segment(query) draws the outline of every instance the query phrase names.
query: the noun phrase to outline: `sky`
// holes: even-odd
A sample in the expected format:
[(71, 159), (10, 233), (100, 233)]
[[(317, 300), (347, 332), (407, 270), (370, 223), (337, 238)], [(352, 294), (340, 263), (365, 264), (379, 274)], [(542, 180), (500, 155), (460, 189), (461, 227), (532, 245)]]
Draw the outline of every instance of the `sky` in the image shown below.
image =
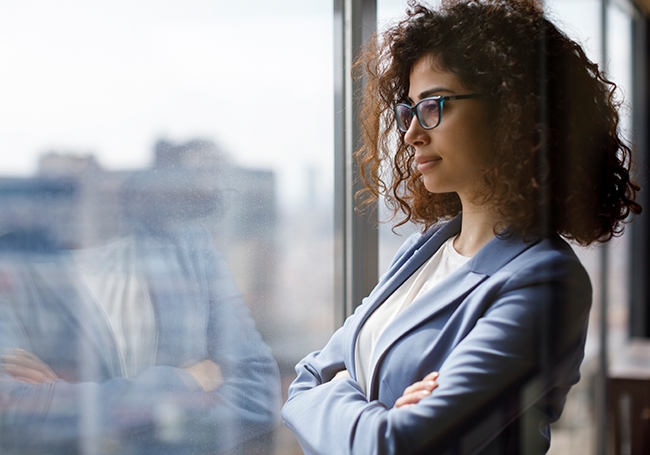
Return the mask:
[(101, 164), (111, 169), (146, 167), (152, 159), (152, 146), (159, 137), (181, 142), (197, 137), (215, 140), (236, 162), (249, 167), (282, 169), (287, 174), (302, 172), (308, 167), (330, 170), (333, 143), (332, 58), (332, 35), (331, 0), (285, 0), (238, 2), (195, 0), (122, 0), (100, 1), (76, 0), (3, 0), (0, 4), (0, 142), (0, 174), (32, 174), (41, 153), (51, 150), (96, 154)]
[[(199, 137), (216, 141), (234, 161), (244, 166), (277, 170), (281, 199), (299, 199), (307, 169), (317, 169), (319, 192), (331, 195), (333, 148), (333, 73), (332, 0), (251, 0), (244, 2), (213, 0), (1, 0), (0, 9), (0, 175), (29, 175), (35, 171), (39, 155), (48, 151), (91, 153), (108, 169), (140, 168), (151, 164), (153, 143), (161, 138), (180, 142)], [(587, 46), (594, 59), (598, 59), (600, 44), (594, 24), (598, 24), (598, 2), (591, 0), (554, 0), (548, 2), (561, 23)], [(406, 0), (379, 0), (379, 22), (381, 27), (403, 13)]]

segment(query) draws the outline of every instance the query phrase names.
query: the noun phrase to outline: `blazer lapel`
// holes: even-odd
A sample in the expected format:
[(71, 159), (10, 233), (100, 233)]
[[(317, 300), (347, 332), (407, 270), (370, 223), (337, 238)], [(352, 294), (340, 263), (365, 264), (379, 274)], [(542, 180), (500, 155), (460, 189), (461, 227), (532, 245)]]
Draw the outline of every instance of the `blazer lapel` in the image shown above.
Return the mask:
[(32, 273), (38, 293), (44, 304), (51, 307), (58, 306), (61, 311), (67, 313), (78, 327), (79, 332), (83, 333), (98, 354), (98, 358), (103, 366), (111, 375), (116, 376), (121, 374), (121, 370), (117, 352), (111, 330), (106, 319), (94, 297), (89, 292), (80, 276), (76, 274), (70, 258), (66, 256), (52, 261), (47, 261), (31, 264)]
[(460, 229), (460, 214), (442, 226), (438, 229), (430, 231), (424, 234), (412, 248), (404, 253), (390, 268), (383, 279), (368, 297), (368, 301), (357, 309), (357, 315), (350, 330), (346, 331), (345, 345), (352, 348), (347, 354), (346, 365), (350, 365), (351, 372), (356, 378), (355, 352), (356, 342), (360, 328), (373, 311), (382, 303), (431, 257), (448, 238), (458, 233)]
[[(429, 319), (439, 315), (448, 318), (462, 301), (483, 281), (517, 256), (537, 242), (524, 243), (518, 235), (505, 239), (496, 237), (489, 242), (469, 261), (436, 286), (416, 299), (389, 324), (378, 340), (372, 355), (370, 371), (371, 371), (369, 396), (373, 396), (374, 378), (381, 360), (386, 352), (401, 338), (407, 334), (414, 328)], [(438, 249), (442, 242), (458, 231), (453, 232), (448, 236), (449, 229), (441, 229), (419, 250), (427, 254), (423, 261), (420, 257), (416, 269)], [(390, 287), (390, 292), (383, 297), (381, 301), (385, 300), (397, 287)], [(355, 331), (355, 342), (361, 325), (362, 321)], [(372, 309), (376, 308), (380, 302), (375, 302)], [(406, 278), (399, 281), (400, 285)]]
[(373, 396), (374, 390), (374, 377), (378, 370), (378, 366), (386, 352), (403, 337), (420, 324), (434, 317), (443, 317), (442, 325), (469, 293), (474, 290), (487, 276), (471, 272), (467, 263), (451, 275), (434, 287), (419, 297), (406, 308), (386, 327), (385, 331), (381, 334), (373, 351), (369, 371), (371, 371), (369, 396)]
[[(157, 323), (157, 336), (156, 365), (186, 366), (208, 358), (206, 332), (206, 328), (209, 322), (209, 302), (210, 296), (205, 294), (205, 288), (199, 285), (199, 273), (206, 273), (193, 257), (195, 246), (190, 242), (181, 240), (171, 239), (141, 238), (139, 250), (139, 265), (142, 276), (146, 277)], [(211, 276), (205, 276), (204, 280), (210, 280)], [(187, 336), (188, 332), (194, 335)]]
[(177, 365), (180, 358), (177, 351), (181, 351), (180, 347), (185, 341), (182, 337), (184, 324), (183, 314), (180, 310), (187, 307), (185, 301), (179, 301), (184, 295), (178, 288), (182, 282), (182, 272), (175, 267), (178, 262), (176, 258), (176, 252), (170, 243), (168, 246), (154, 238), (146, 237), (139, 238), (138, 265), (142, 275), (147, 283), (152, 304), (155, 313), (157, 332), (156, 365)]

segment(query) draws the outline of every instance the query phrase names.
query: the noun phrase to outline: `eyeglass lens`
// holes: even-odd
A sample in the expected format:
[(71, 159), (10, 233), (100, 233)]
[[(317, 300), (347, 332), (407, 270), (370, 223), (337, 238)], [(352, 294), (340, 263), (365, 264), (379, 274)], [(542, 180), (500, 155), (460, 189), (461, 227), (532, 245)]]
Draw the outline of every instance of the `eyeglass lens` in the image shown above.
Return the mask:
[(399, 129), (405, 132), (409, 129), (413, 116), (416, 115), (424, 128), (429, 129), (436, 127), (438, 125), (440, 118), (440, 99), (425, 99), (417, 103), (414, 107), (404, 104), (399, 104), (395, 106), (396, 117)]

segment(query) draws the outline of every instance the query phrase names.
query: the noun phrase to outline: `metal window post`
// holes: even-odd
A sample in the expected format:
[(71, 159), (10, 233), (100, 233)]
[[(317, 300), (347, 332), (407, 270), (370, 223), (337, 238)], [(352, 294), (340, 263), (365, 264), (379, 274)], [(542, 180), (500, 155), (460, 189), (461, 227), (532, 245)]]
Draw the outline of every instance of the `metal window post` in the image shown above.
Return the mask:
[(362, 186), (359, 177), (359, 170), (351, 155), (361, 144), (361, 134), (358, 120), (360, 107), (359, 97), (363, 87), (363, 80), (353, 81), (350, 71), (364, 42), (368, 40), (376, 28), (377, 16), (376, 0), (334, 0), (334, 87), (335, 181), (335, 299), (336, 309), (335, 320), (338, 327), (377, 283), (378, 275), (378, 249), (377, 210), (368, 211), (363, 216), (356, 213), (354, 195)]
[[(633, 19), (633, 80), (632, 97), (633, 141), (637, 152), (634, 160), (635, 164), (635, 180), (645, 186), (649, 182), (650, 146), (648, 139), (649, 120), (648, 113), (648, 101), (649, 97), (648, 82), (650, 72), (648, 66), (648, 57), (650, 53), (650, 37), (647, 30), (649, 21), (642, 12), (635, 8), (632, 15)], [(630, 300), (629, 329), (631, 337), (650, 337), (650, 284), (647, 278), (650, 273), (650, 245), (648, 221), (648, 211), (650, 200), (647, 189), (643, 188), (641, 192), (637, 194), (637, 201), (641, 203), (644, 212), (634, 217), (634, 222), (626, 228), (631, 232), (630, 271)]]
[[(599, 359), (599, 370), (597, 378), (597, 390), (595, 403), (596, 415), (596, 453), (600, 455), (607, 455), (607, 380), (609, 363), (608, 354), (608, 330), (609, 288), (608, 284), (609, 274), (609, 246), (605, 244), (600, 247), (600, 259), (599, 263), (600, 271), (599, 281), (600, 289)], [(608, 14), (609, 0), (601, 0), (600, 18), (601, 38), (601, 61), (602, 71), (606, 73), (609, 56), (608, 43)]]

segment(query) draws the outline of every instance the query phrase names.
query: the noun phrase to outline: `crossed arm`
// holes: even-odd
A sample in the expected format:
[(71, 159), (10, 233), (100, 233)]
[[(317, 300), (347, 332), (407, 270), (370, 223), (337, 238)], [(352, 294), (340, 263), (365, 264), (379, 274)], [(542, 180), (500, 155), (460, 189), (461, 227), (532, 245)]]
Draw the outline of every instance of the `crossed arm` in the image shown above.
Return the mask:
[[(280, 395), (279, 374), (269, 348), (262, 340), (225, 265), (209, 248), (198, 245), (189, 250), (195, 269), (203, 273), (187, 277), (199, 281), (201, 293), (187, 303), (199, 302), (194, 306), (177, 307), (195, 327), (169, 319), (160, 323), (168, 335), (159, 341), (157, 363), (128, 378), (115, 375), (109, 370), (102, 353), (87, 335), (94, 327), (84, 327), (64, 311), (54, 311), (57, 307), (45, 306), (37, 297), (52, 294), (46, 286), (34, 287), (29, 280), (18, 280), (13, 288), (0, 290), (0, 409), (1, 431), (8, 436), (0, 441), (0, 452), (6, 447), (17, 452), (39, 452), (42, 448), (78, 444), (91, 432), (99, 445), (104, 437), (125, 446), (139, 447), (148, 444), (167, 444), (159, 429), (169, 425), (170, 414), (176, 429), (174, 444), (192, 447), (205, 443), (217, 453), (272, 430), (277, 424)], [(191, 337), (195, 342), (183, 344), (180, 337)], [(93, 426), (79, 423), (91, 418)], [(12, 262), (10, 272), (21, 269)], [(157, 298), (168, 298), (168, 294), (156, 294)], [(177, 255), (185, 250), (172, 250)]]
[[(422, 399), (430, 394), (438, 385), (436, 381), (439, 375), (439, 372), (432, 372), (425, 376), (421, 381), (417, 381), (405, 389), (401, 397), (397, 399), (393, 407), (397, 408), (406, 406), (416, 404)], [(347, 370), (341, 370), (336, 374), (332, 380), (335, 380), (343, 378), (351, 378)]]
[[(397, 401), (390, 400), (390, 382), (382, 382), (386, 401), (374, 400), (369, 402), (360, 386), (339, 371), (345, 368), (343, 343), (346, 326), (339, 329), (324, 349), (308, 356), (296, 366), (298, 377), (290, 387), (288, 400), (283, 410), (284, 423), (293, 431), (305, 452), (310, 454), (339, 453), (413, 453), (438, 444), (455, 443), (454, 435), (461, 431), (471, 431), (471, 437), (462, 440), (478, 450), (490, 443), (515, 419), (544, 398), (544, 407), (536, 410), (540, 425), (553, 420), (553, 415), (559, 415), (564, 395), (579, 376), (578, 369), (582, 356), (589, 295), (580, 280), (555, 283), (549, 293), (549, 282), (539, 280), (540, 274), (536, 274), (537, 283), (519, 280), (501, 288), (501, 294), (489, 303), (489, 307), (456, 345), (439, 362), (434, 354), (426, 357), (429, 370), (439, 369), (440, 376), (429, 375), (405, 387)], [(546, 368), (538, 363), (537, 346), (539, 324), (545, 314), (552, 314), (554, 318), (553, 328), (560, 337), (553, 340), (552, 358), (559, 360)], [(399, 380), (401, 371), (408, 367), (404, 353), (412, 349), (407, 336), (393, 351), (401, 347), (400, 355), (388, 355), (384, 360), (384, 372), (394, 372), (380, 377), (378, 381)], [(508, 405), (490, 407), (502, 397), (526, 400), (512, 407)], [(542, 433), (538, 430), (532, 436), (539, 445), (547, 444)], [(478, 424), (464, 429), (463, 423), (470, 420)], [(531, 391), (522, 396), (519, 392), (525, 387)], [(551, 273), (556, 269), (546, 268), (543, 272)]]
[[(2, 367), (16, 379), (34, 385), (52, 383), (59, 379), (52, 369), (36, 355), (23, 349), (14, 349), (9, 351), (2, 356)], [(219, 365), (209, 359), (196, 363), (189, 367), (183, 369), (191, 375), (206, 393), (212, 392), (224, 383), (224, 380)]]

